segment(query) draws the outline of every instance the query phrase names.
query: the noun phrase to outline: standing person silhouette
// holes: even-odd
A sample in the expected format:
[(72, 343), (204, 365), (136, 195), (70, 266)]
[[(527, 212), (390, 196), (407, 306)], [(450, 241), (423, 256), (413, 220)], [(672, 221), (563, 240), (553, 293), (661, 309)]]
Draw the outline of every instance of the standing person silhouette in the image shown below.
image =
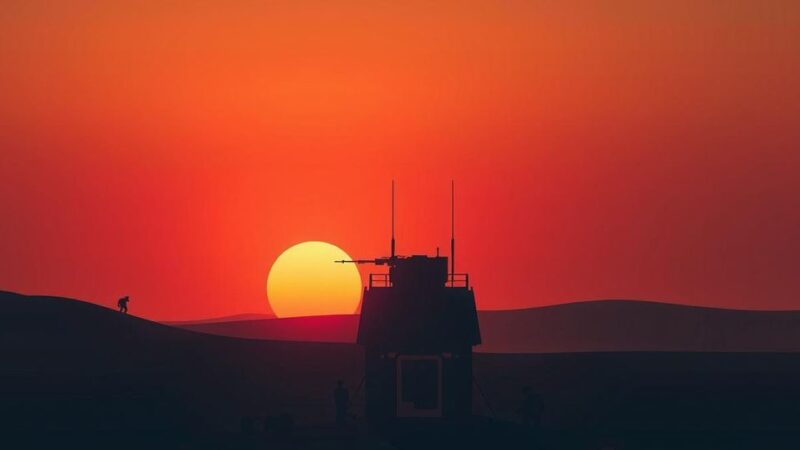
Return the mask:
[(518, 408), (517, 412), (521, 417), (523, 422), (526, 426), (530, 426), (534, 428), (538, 428), (540, 424), (543, 407), (542, 402), (539, 396), (535, 394), (529, 386), (525, 386), (522, 391), (523, 393), (523, 398), (521, 406)]
[(342, 380), (338, 380), (337, 385), (334, 391), (334, 400), (336, 411), (336, 424), (340, 426), (345, 425), (347, 412), (349, 405), (349, 394), (348, 390), (344, 385)]
[(129, 298), (130, 297), (126, 296), (119, 299), (117, 304), (120, 312), (124, 314), (128, 314), (128, 306)]

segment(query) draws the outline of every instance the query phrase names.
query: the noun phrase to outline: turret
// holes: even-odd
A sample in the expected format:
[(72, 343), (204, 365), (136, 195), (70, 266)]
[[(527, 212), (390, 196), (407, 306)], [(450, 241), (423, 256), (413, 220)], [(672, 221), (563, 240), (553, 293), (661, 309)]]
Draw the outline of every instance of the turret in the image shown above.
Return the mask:
[[(394, 222), (394, 182), (392, 188), (392, 235), (391, 256), (369, 260), (337, 261), (388, 266), (388, 272), (370, 274), (363, 298), (357, 341), (365, 350), (366, 415), (371, 424), (388, 425), (411, 418), (439, 421), (461, 420), (471, 415), (472, 406), (472, 347), (481, 343), (474, 293), (467, 274), (455, 274), (453, 261), (448, 272), (448, 257), (420, 255), (402, 256), (395, 255)], [(451, 235), (451, 254), (454, 250), (455, 240)]]

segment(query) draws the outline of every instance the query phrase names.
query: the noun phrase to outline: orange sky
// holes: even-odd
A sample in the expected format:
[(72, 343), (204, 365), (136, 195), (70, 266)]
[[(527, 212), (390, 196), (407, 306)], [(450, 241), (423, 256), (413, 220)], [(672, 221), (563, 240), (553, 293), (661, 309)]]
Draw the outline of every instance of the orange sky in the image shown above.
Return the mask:
[(398, 252), (404, 254), (446, 250), (449, 237), (449, 181), (456, 179), (459, 268), (471, 272), (480, 309), (514, 308), (593, 298), (626, 297), (741, 308), (800, 308), (800, 3), (795, 1), (679, 2), (576, 2), (568, 8), (557, 2), (291, 2), (3, 2), (0, 21), (0, 289), (81, 297), (112, 306), (119, 295), (131, 295), (131, 312), (159, 320), (266, 311), (264, 285), (270, 264), (285, 248), (304, 240), (331, 241), (356, 258), (388, 254), (388, 180), (398, 182)]

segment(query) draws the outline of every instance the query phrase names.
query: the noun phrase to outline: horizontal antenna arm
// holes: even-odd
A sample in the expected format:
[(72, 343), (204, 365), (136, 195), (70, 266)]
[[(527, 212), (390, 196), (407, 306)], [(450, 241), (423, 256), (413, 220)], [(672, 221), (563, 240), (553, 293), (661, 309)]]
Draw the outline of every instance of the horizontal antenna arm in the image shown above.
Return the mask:
[(345, 263), (364, 264), (387, 265), (394, 265), (398, 257), (396, 256), (387, 258), (383, 257), (374, 259), (370, 259), (366, 260), (365, 259), (351, 260), (337, 260), (333, 262), (338, 263)]
[(336, 260), (335, 263), (345, 263), (364, 264), (375, 264), (378, 262), (375, 260)]

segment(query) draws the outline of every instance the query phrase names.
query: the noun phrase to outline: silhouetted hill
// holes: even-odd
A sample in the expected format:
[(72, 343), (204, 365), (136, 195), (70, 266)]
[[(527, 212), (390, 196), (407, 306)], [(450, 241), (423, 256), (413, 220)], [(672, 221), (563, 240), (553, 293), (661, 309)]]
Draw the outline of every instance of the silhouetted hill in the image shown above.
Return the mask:
[(334, 315), (332, 316), (316, 316), (275, 319), (249, 320), (245, 321), (204, 323), (175, 324), (182, 328), (198, 332), (225, 336), (255, 339), (299, 341), (314, 342), (355, 343), (359, 318), (355, 315)]
[[(480, 311), (479, 315), (483, 344), (476, 349), (481, 352), (504, 353), (539, 353), (617, 351), (686, 351), (715, 352), (800, 351), (800, 311), (761, 311), (731, 310), (642, 301), (620, 300), (606, 300), (573, 303), (519, 310), (493, 311)], [(199, 324), (179, 324), (184, 328), (205, 333), (259, 339), (295, 340), (321, 342), (354, 342), (358, 323), (358, 316), (327, 316)]]
[[(373, 448), (362, 440), (325, 434), (323, 426), (333, 420), (332, 389), (336, 379), (342, 378), (351, 389), (355, 415), (362, 416), (363, 394), (357, 389), (363, 373), (363, 351), (356, 345), (252, 340), (208, 335), (157, 324), (88, 303), (53, 297), (30, 297), (0, 292), (0, 443), (14, 443), (9, 436), (22, 434), (29, 443), (43, 437), (55, 439), (59, 448), (87, 448), (88, 441), (98, 448), (155, 448), (153, 442), (164, 448)], [(531, 439), (546, 443), (543, 448), (792, 448), (800, 438), (800, 353), (601, 353), (546, 354), (480, 354), (475, 357), (474, 411), (495, 420), (460, 431), (458, 448), (536, 448)], [(291, 441), (255, 444), (239, 433), (243, 417), (261, 418), (286, 413), (294, 419), (298, 431)], [(530, 386), (542, 403), (541, 430), (534, 435), (512, 433), (524, 386)], [(442, 442), (429, 440), (431, 435), (391, 442), (395, 449), (444, 448)]]
[(800, 311), (754, 311), (721, 309), (642, 301), (620, 300), (606, 300), (573, 303), (513, 311), (482, 311), (480, 317), (481, 330), (485, 338), (481, 351), (530, 353), (555, 352), (631, 351), (686, 351), (713, 352), (800, 351)]
[(244, 313), (234, 315), (215, 317), (204, 319), (174, 321), (166, 321), (160, 322), (166, 325), (174, 326), (193, 325), (224, 322), (253, 321), (258, 320), (272, 319), (276, 318), (272, 313)]
[(355, 345), (321, 344), (238, 339), (201, 334), (152, 322), (89, 303), (57, 297), (29, 297), (0, 291), (0, 382), (1, 414), (8, 420), (20, 422), (20, 426), (34, 426), (31, 417), (41, 418), (53, 429), (153, 429), (202, 426), (205, 422), (216, 428), (237, 427), (241, 416), (284, 412), (318, 421), (332, 417), (333, 408), (329, 398), (334, 381), (340, 377), (356, 384), (360, 376), (361, 353)]

